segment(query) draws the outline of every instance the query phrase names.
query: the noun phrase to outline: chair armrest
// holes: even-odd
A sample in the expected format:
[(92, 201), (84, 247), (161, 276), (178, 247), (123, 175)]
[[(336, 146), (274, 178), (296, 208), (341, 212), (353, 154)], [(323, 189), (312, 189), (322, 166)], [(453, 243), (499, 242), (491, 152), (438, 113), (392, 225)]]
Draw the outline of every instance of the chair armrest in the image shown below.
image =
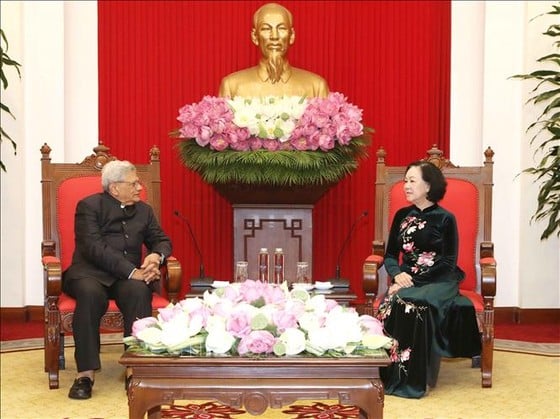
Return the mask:
[(365, 259), (363, 266), (363, 290), (365, 295), (367, 299), (374, 299), (378, 292), (379, 288), (379, 281), (378, 272), (381, 267), (383, 263), (383, 258), (379, 256), (375, 255), (370, 255)]
[(44, 289), (45, 297), (59, 297), (62, 291), (61, 276), (62, 272), (60, 259), (54, 256), (42, 256), (42, 262), (44, 273)]
[(481, 257), (479, 262), (481, 271), (481, 293), (483, 297), (494, 297), (496, 294), (496, 287), (497, 277), (496, 268), (497, 264), (494, 258), (493, 243), (489, 242), (482, 242), (480, 245), (480, 253)]
[(363, 265), (363, 290), (367, 300), (373, 302), (379, 290), (379, 279), (378, 274), (379, 270), (383, 264), (384, 258), (385, 245), (383, 241), (374, 241), (372, 246), (373, 254), (367, 257)]
[(56, 244), (54, 241), (50, 240), (43, 240), (41, 244), (41, 255), (44, 256), (52, 256), (56, 257)]
[(173, 256), (169, 256), (166, 260), (165, 264), (162, 268), (162, 272), (163, 284), (167, 292), (168, 299), (173, 303), (176, 303), (178, 300), (178, 295), (180, 291), (181, 287), (182, 269), (179, 261)]

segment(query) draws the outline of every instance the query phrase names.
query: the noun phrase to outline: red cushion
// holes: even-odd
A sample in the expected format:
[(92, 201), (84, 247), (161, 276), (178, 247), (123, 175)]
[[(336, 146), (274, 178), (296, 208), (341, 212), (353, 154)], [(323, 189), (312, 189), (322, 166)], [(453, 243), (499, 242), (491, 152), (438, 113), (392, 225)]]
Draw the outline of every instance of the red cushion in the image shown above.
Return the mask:
[(80, 177), (67, 179), (60, 184), (57, 193), (57, 221), (59, 241), (59, 249), (62, 268), (63, 271), (67, 269), (71, 263), (75, 245), (74, 240), (74, 218), (77, 202), (87, 196), (102, 191), (101, 181), (100, 176), (89, 176), (87, 177)]
[[(478, 214), (478, 192), (475, 185), (468, 181), (464, 180), (448, 178), (447, 192), (444, 198), (439, 204), (454, 214), (456, 218), (459, 232), (459, 247), (458, 264), (465, 273), (465, 278), (460, 285), (460, 289), (472, 291), (476, 290), (477, 279), (476, 272), (476, 241), (479, 227), (478, 224), (479, 219)], [(397, 210), (410, 204), (405, 198), (403, 191), (403, 181), (395, 183), (391, 189), (389, 195), (389, 219), (392, 220)]]
[(366, 258), (366, 262), (372, 262), (380, 264), (382, 264), (384, 260), (384, 258), (380, 256), (376, 255), (370, 255)]
[(477, 313), (481, 312), (484, 310), (484, 306), (483, 299), (481, 295), (473, 291), (470, 291), (461, 289), (460, 294), (468, 298), (472, 303)]
[[(58, 306), (61, 313), (69, 313), (74, 312), (76, 303), (74, 299), (66, 294), (65, 293), (61, 293)], [(152, 302), (152, 308), (154, 309), (163, 308), (169, 305), (169, 301), (157, 293), (153, 293)], [(118, 312), (119, 310), (116, 304), (115, 300), (111, 299), (109, 302), (109, 306), (106, 312)]]

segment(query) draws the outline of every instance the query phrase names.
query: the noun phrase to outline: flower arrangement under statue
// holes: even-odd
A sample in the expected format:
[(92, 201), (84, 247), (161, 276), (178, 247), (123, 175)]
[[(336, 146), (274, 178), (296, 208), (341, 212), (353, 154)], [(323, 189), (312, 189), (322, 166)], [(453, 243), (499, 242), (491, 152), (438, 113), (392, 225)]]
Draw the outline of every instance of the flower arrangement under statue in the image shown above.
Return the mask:
[(170, 133), (172, 137), (181, 139), (177, 142), (180, 158), (184, 165), (196, 172), (210, 185), (225, 184), (270, 185), (288, 187), (307, 185), (332, 185), (357, 168), (359, 159), (367, 157), (368, 135), (373, 131), (362, 125), (362, 110), (347, 101), (343, 94), (334, 92), (323, 98), (282, 97), (246, 98), (237, 97), (230, 99), (219, 97), (206, 96), (199, 102), (181, 107), (178, 119), (182, 125)]
[(178, 356), (182, 355), (203, 356), (207, 355), (226, 356), (294, 356), (298, 355), (331, 357), (344, 356), (373, 356), (382, 354), (389, 350), (393, 361), (402, 360), (402, 356), (397, 353), (397, 343), (391, 338), (384, 335), (382, 323), (375, 318), (367, 315), (359, 315), (354, 308), (341, 306), (335, 300), (326, 299), (324, 295), (312, 295), (303, 289), (289, 290), (286, 283), (279, 285), (250, 280), (240, 283), (233, 283), (223, 288), (205, 292), (202, 298), (189, 298), (159, 310), (157, 317), (147, 317), (134, 322), (131, 336), (124, 338), (125, 344), (129, 345), (129, 350), (151, 354)]

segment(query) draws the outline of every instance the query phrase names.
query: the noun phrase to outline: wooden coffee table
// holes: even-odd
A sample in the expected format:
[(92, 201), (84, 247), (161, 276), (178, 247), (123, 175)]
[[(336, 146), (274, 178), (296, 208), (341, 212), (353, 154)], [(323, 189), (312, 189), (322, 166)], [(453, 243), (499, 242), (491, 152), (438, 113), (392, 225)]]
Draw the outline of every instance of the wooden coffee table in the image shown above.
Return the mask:
[(242, 357), (179, 357), (144, 355), (125, 352), (118, 362), (132, 370), (132, 379), (128, 389), (129, 417), (133, 419), (143, 418), (147, 411), (149, 418), (159, 418), (161, 405), (172, 404), (176, 400), (216, 400), (235, 408), (243, 408), (252, 415), (261, 415), (269, 408), (279, 408), (299, 400), (337, 400), (342, 404), (359, 406), (365, 418), (383, 418), (384, 392), (378, 368), (390, 364), (390, 359), (383, 353), (376, 357), (361, 357), (357, 356), (336, 358), (298, 357), (264, 357), (260, 358)]

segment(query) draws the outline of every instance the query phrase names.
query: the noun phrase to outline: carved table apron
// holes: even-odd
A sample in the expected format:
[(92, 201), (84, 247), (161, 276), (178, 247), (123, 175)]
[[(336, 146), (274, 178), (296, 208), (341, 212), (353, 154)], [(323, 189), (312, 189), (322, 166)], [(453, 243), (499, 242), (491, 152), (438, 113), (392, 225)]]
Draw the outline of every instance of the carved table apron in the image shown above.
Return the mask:
[(358, 406), (369, 419), (383, 418), (384, 390), (379, 375), (379, 368), (391, 362), (385, 354), (375, 357), (363, 357), (357, 356), (335, 358), (317, 357), (210, 357), (179, 357), (144, 355), (125, 352), (119, 362), (131, 370), (132, 376), (128, 391), (129, 415), (131, 419), (143, 418), (146, 411), (149, 418), (160, 418), (161, 404), (173, 404), (174, 400), (217, 400), (235, 408), (243, 408), (252, 415), (260, 415), (268, 408), (279, 408), (299, 400), (321, 400), (336, 399), (342, 404)]

